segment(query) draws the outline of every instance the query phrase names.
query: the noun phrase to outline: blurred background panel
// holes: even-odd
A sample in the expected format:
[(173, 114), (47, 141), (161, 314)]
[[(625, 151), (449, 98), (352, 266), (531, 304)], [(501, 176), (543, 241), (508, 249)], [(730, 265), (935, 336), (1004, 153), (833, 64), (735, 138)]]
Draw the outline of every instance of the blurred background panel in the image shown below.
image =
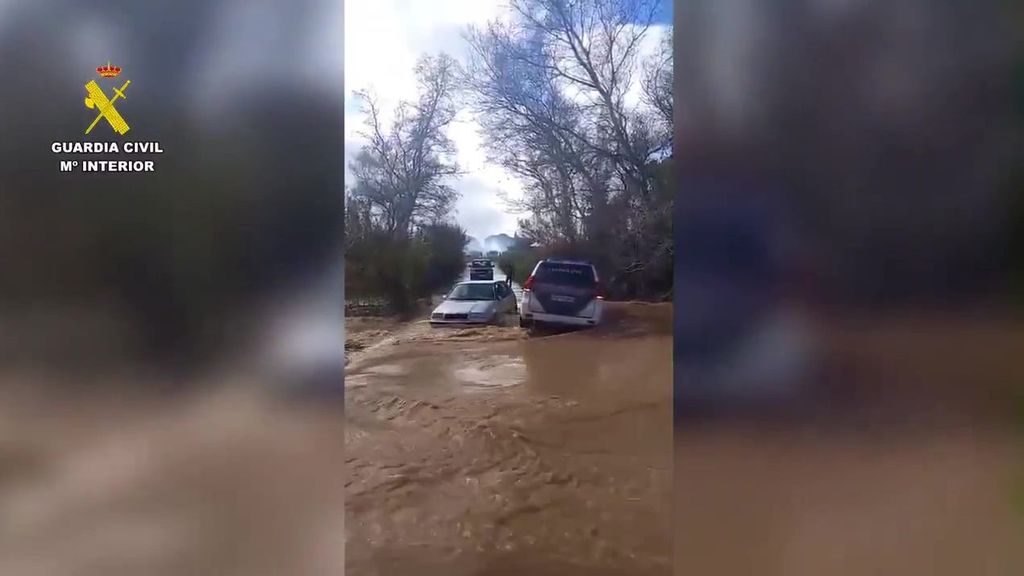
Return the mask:
[[(0, 110), (0, 529), (0, 574), (237, 574), (336, 573), (341, 565), (341, 397), (343, 373), (342, 263), (343, 115), (343, 9), (341, 1), (215, 0), (142, 3), (118, 0), (0, 1), (0, 62), (8, 73)], [(60, 173), (51, 142), (156, 141), (163, 146), (152, 173)], [(85, 82), (97, 78), (95, 68), (108, 62), (123, 69), (118, 81), (132, 81), (117, 108), (132, 128), (123, 138), (101, 123), (88, 137), (82, 133), (96, 112), (84, 108)], [(91, 159), (126, 160), (131, 156), (95, 155)]]
[[(48, 367), (58, 368), (80, 358), (94, 365), (129, 361), (164, 362), (175, 370), (201, 363), (241, 343), (263, 319), (268, 295), (334, 274), (332, 290), (340, 289), (342, 50), (340, 2), (212, 2), (139, 4), (112, 2), (6, 2), (0, 32), (4, 65), (17, 70), (17, 87), (6, 92), (2, 123), (3, 237), (2, 313), (9, 322), (25, 322), (26, 330), (2, 347), (11, 362), (38, 352)], [(103, 125), (87, 137), (81, 134), (91, 115), (82, 104), (85, 83), (108, 60), (123, 69), (120, 79), (133, 81), (119, 109), (133, 127), (124, 140), (159, 141), (165, 153), (157, 157), (155, 174), (61, 174), (49, 144), (56, 141), (118, 141)], [(106, 338), (94, 338), (93, 321), (111, 332)]]
[(1024, 14), (1015, 3), (841, 0), (764, 3), (748, 0), (683, 2), (676, 14), (676, 141), (681, 152), (675, 232), (677, 236), (675, 358), (677, 516), (675, 557), (678, 573), (859, 574), (886, 569), (901, 573), (1021, 574), (1024, 478), (1018, 431), (1024, 420), (1024, 348), (1023, 285), (1024, 167), (1024, 52), (1020, 40)]

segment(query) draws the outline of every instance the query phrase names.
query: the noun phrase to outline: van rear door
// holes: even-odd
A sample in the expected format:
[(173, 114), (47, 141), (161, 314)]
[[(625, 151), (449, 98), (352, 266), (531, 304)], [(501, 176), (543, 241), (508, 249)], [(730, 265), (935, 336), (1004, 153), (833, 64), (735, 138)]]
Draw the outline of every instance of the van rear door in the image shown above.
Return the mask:
[(540, 262), (535, 272), (531, 289), (533, 299), (542, 309), (532, 308), (536, 312), (565, 316), (582, 316), (587, 306), (598, 296), (598, 287), (593, 267), (588, 264), (551, 262)]

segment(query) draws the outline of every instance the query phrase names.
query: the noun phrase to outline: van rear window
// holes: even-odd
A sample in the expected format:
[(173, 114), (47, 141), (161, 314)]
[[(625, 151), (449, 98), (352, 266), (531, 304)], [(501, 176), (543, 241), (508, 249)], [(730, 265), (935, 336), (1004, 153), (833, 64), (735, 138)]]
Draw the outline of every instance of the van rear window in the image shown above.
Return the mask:
[(551, 263), (541, 263), (535, 274), (535, 281), (545, 283), (565, 285), (584, 288), (595, 286), (595, 280), (593, 270), (590, 266), (569, 264)]

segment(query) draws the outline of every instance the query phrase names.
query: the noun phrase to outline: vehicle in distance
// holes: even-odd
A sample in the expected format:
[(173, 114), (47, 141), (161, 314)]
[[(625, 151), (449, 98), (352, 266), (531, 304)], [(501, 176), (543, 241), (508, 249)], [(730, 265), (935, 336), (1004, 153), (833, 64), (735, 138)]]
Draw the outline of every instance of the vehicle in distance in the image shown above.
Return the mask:
[(440, 305), (431, 314), (430, 319), (431, 325), (450, 324), (481, 324), (495, 322), (503, 313), (513, 313), (517, 310), (516, 297), (508, 284), (503, 281), (469, 281), (456, 284)]
[(494, 280), (494, 262), (488, 259), (476, 259), (469, 262), (470, 280)]
[(603, 311), (603, 296), (600, 291), (599, 278), (596, 268), (588, 262), (556, 259), (546, 259), (538, 262), (523, 286), (523, 297), (520, 309), (520, 327), (530, 327), (536, 324), (552, 324), (578, 326), (594, 326), (600, 323)]

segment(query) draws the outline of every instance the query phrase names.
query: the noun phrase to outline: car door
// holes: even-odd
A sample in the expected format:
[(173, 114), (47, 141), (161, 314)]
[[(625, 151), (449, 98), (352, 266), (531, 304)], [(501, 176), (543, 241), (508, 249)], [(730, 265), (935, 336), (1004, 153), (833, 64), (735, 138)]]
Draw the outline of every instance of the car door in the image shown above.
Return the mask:
[(498, 313), (503, 313), (507, 312), (507, 295), (502, 282), (495, 282), (494, 287), (498, 302), (497, 303), (497, 309)]
[(515, 311), (515, 295), (513, 291), (507, 281), (502, 281), (503, 290), (505, 295), (505, 305), (506, 311), (511, 312)]

